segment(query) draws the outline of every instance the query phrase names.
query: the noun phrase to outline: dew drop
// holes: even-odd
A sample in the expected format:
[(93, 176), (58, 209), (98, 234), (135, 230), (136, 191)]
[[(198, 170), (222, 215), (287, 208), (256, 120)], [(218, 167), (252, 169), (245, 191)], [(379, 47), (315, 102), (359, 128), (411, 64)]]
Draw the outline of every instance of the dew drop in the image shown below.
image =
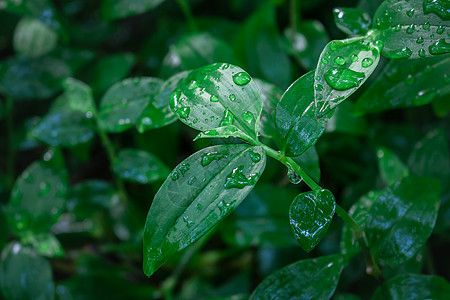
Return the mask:
[(218, 102), (219, 100), (218, 96), (214, 95), (211, 95), (210, 97), (210, 101), (213, 102)]
[(408, 58), (412, 55), (412, 51), (410, 48), (406, 47), (399, 49), (390, 51), (387, 53), (390, 58), (398, 59), (403, 58)]
[(243, 172), (243, 166), (240, 166), (234, 169), (233, 169), (231, 173), (226, 177), (226, 181), (224, 185), (225, 190), (226, 189), (235, 188), (241, 189), (247, 186), (256, 184), (257, 181), (259, 177), (260, 176), (256, 174), (252, 174), (247, 177)]
[(432, 101), (436, 98), (437, 94), (436, 90), (434, 89), (430, 89), (428, 90), (423, 90), (418, 93), (415, 97), (413, 101), (415, 105), (423, 105), (428, 103)]
[(346, 90), (352, 88), (357, 87), (361, 84), (365, 77), (365, 74), (361, 72), (357, 72), (349, 69), (339, 70), (341, 69), (329, 69), (324, 75), (325, 79), (330, 86), (334, 89), (339, 90)]
[(418, 44), (422, 44), (424, 40), (423, 37), (419, 37), (418, 39), (417, 37), (416, 43)]
[(178, 168), (182, 175), (184, 175), (188, 170), (189, 172), (190, 166), (190, 164), (188, 163), (183, 163), (178, 167), (180, 168)]
[(174, 181), (178, 180), (180, 176), (178, 172), (177, 171), (173, 171), (170, 176), (173, 181)]
[(288, 171), (287, 175), (289, 180), (292, 184), (298, 184), (302, 181), (302, 177), (296, 173), (293, 169), (289, 168)]
[(51, 189), (51, 187), (49, 183), (47, 182), (41, 182), (39, 185), (40, 190), (39, 192), (39, 196), (42, 197), (48, 195)]
[(399, 24), (397, 24), (394, 28), (395, 31), (398, 32), (401, 30), (401, 25)]
[(184, 216), (183, 219), (183, 221), (187, 224), (185, 225), (189, 228), (193, 226), (194, 224), (194, 222), (188, 219), (190, 218), (188, 216)]
[(415, 26), (416, 25), (412, 24), (406, 29), (406, 31), (408, 34), (412, 34), (415, 30)]
[(188, 181), (188, 185), (191, 185), (195, 183), (197, 179), (195, 176), (191, 176), (193, 177), (190, 177)]
[(430, 24), (428, 21), (426, 22), (422, 25), (422, 27), (424, 30), (429, 30), (430, 26)]
[(230, 94), (229, 97), (229, 98), (231, 101), (235, 101), (236, 98), (234, 94)]
[(444, 40), (446, 39), (441, 39), (429, 46), (429, 52), (434, 55), (442, 54), (450, 52), (450, 43), (448, 43)]
[(441, 34), (443, 33), (446, 27), (445, 25), (441, 25), (437, 28), (436, 33)]
[(202, 206), (200, 203), (197, 203), (195, 206), (195, 207), (197, 211), (201, 211), (203, 207)]
[(412, 17), (414, 14), (415, 10), (416, 9), (412, 8), (411, 9), (406, 12), (406, 13), (408, 17)]
[(250, 157), (252, 161), (256, 163), (260, 161), (261, 159), (261, 155), (258, 153), (256, 153), (252, 151), (250, 153)]
[(224, 113), (224, 115), (220, 123), (221, 128), (223, 126), (233, 125), (232, 124), (234, 120), (234, 117), (231, 112), (227, 109), (226, 109)]
[(233, 80), (235, 84), (240, 85), (240, 86), (245, 85), (250, 82), (251, 78), (246, 72), (240, 72), (234, 75), (233, 76)]
[(181, 107), (176, 110), (176, 114), (177, 113), (179, 117), (186, 120), (189, 116), (190, 112), (190, 107)]
[(323, 62), (321, 63), (328, 64), (328, 59), (324, 57), (323, 56), (321, 61)]
[(408, 74), (408, 75), (405, 81), (407, 83), (405, 84), (411, 85), (415, 82), (415, 78), (412, 74)]
[(193, 80), (189, 82), (187, 86), (188, 89), (191, 90), (198, 88), (198, 84), (197, 81)]
[(247, 123), (251, 123), (254, 117), (252, 113), (248, 111), (244, 112), (242, 116), (245, 122), (246, 121)]
[(364, 58), (361, 63), (362, 67), (368, 67), (372, 65), (373, 64), (373, 60), (370, 58)]
[(358, 60), (358, 56), (354, 54), (351, 55), (351, 60), (352, 62), (356, 62)]
[(424, 0), (423, 3), (423, 10), (425, 14), (434, 13), (438, 15), (442, 20), (449, 21), (450, 19), (450, 12), (448, 4), (448, 1), (442, 0), (441, 1), (437, 0)]
[(425, 57), (426, 55), (426, 53), (424, 49), (420, 49), (418, 52), (418, 55), (421, 57)]
[(343, 57), (339, 56), (337, 56), (334, 61), (335, 61), (336, 64), (341, 65), (341, 66), (345, 64), (345, 59)]
[(202, 166), (206, 166), (210, 164), (212, 161), (216, 160), (218, 161), (224, 158), (227, 158), (228, 154), (229, 154), (227, 150), (220, 152), (212, 152), (203, 154), (201, 158), (201, 164)]

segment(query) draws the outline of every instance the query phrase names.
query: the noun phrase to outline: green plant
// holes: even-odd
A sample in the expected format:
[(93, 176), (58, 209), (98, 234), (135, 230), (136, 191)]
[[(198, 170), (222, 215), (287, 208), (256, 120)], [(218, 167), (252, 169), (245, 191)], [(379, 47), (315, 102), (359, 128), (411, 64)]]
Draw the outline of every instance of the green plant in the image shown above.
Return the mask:
[[(23, 16), (15, 28), (13, 44), (16, 55), (0, 62), (0, 92), (5, 98), (5, 122), (8, 156), (3, 188), (9, 199), (0, 205), (0, 245), (3, 249), (0, 270), (0, 291), (5, 299), (78, 299), (107, 297), (142, 299), (154, 298), (299, 299), (358, 299), (365, 296), (374, 299), (444, 299), (450, 290), (447, 259), (441, 268), (433, 263), (448, 249), (450, 176), (448, 133), (450, 49), (449, 44), (449, 1), (414, 0), (360, 1), (359, 8), (334, 8), (335, 25), (351, 38), (328, 41), (327, 33), (318, 21), (301, 21), (297, 12), (307, 10), (299, 1), (281, 2), (268, 1), (260, 5), (233, 36), (234, 48), (224, 41), (234, 25), (224, 21), (193, 18), (188, 1), (177, 1), (191, 32), (180, 36), (155, 68), (152, 58), (158, 57), (158, 44), (169, 36), (171, 18), (158, 20), (163, 26), (140, 47), (142, 53), (123, 52), (103, 57), (88, 69), (103, 38), (110, 47), (121, 49), (120, 34), (130, 24), (113, 21), (159, 9), (163, 1), (105, 1), (95, 10), (101, 13), (104, 23), (80, 25), (81, 10), (71, 15), (69, 1), (61, 5), (68, 16), (68, 21), (50, 1), (0, 1), (1, 9)], [(14, 129), (13, 107), (25, 100), (47, 100), (48, 112), (37, 121), (30, 120), (20, 131)], [(43, 155), (15, 177), (17, 138), (22, 150), (29, 149)], [(277, 31), (276, 6), (290, 12), (290, 22), (282, 37)], [(230, 278), (216, 266), (241, 272), (225, 286), (214, 282)], [(143, 258), (143, 272), (150, 277), (167, 261), (169, 266), (157, 277), (143, 278), (138, 266)], [(84, 174), (82, 164), (108, 170), (106, 174), (92, 171), (95, 176)], [(254, 279), (249, 272), (256, 263), (261, 274)], [(144, 75), (158, 68), (161, 79)], [(320, 156), (327, 177), (321, 180)], [(179, 163), (189, 153), (181, 145), (197, 151)], [(204, 282), (208, 272), (215, 275), (215, 280)], [(108, 38), (110, 31), (118, 36), (119, 42)], [(187, 280), (180, 276), (188, 269), (191, 275)], [(144, 227), (145, 211), (153, 197)], [(304, 74), (289, 85), (296, 73)], [(200, 132), (178, 125), (177, 120)], [(93, 37), (84, 36), (82, 32), (95, 32)], [(81, 45), (91, 45), (90, 49), (74, 48)], [(195, 138), (192, 145), (183, 136)], [(234, 3), (240, 10), (246, 5)], [(98, 180), (99, 175), (112, 180)]]

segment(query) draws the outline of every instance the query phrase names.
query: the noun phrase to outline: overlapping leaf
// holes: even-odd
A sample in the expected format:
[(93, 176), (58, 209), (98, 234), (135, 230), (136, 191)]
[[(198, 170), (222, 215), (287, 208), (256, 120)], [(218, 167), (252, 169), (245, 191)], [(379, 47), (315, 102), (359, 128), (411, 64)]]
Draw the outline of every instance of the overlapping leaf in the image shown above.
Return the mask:
[(124, 18), (135, 15), (141, 14), (154, 8), (161, 4), (164, 0), (111, 0), (106, 0), (102, 2), (102, 13), (105, 18), (110, 19), (117, 19)]
[(370, 28), (371, 24), (371, 20), (368, 14), (356, 8), (335, 8), (333, 11), (336, 25), (340, 30), (349, 35), (365, 35)]
[(56, 47), (58, 37), (56, 33), (40, 21), (32, 18), (24, 17), (19, 22), (15, 30), (13, 42), (14, 48), (18, 54), (32, 57), (41, 56), (50, 52)]

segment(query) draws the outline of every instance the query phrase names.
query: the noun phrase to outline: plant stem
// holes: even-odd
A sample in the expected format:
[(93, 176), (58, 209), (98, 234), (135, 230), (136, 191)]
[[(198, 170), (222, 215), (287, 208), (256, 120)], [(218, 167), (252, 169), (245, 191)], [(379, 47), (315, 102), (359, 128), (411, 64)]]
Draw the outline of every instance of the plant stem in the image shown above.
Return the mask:
[(177, 0), (177, 2), (184, 14), (191, 32), (195, 32), (198, 31), (198, 28), (196, 24), (193, 16), (191, 12), (190, 7), (187, 1), (185, 0)]
[(14, 170), (15, 162), (15, 152), (13, 144), (13, 115), (14, 99), (9, 95), (5, 95), (6, 101), (6, 120), (7, 140), (8, 144), (7, 165), (8, 183), (11, 188), (14, 184), (15, 174), (15, 168)]
[(364, 231), (356, 221), (343, 209), (340, 205), (336, 204), (336, 212), (340, 218), (344, 220), (344, 221), (351, 229), (362, 250), (362, 253), (366, 262), (366, 273), (375, 277), (378, 278), (381, 274), (380, 270), (373, 257), (368, 246), (367, 240)]
[(298, 6), (298, 0), (291, 0), (290, 3), (290, 26), (293, 32), (297, 32), (298, 20), (298, 11), (299, 13)]

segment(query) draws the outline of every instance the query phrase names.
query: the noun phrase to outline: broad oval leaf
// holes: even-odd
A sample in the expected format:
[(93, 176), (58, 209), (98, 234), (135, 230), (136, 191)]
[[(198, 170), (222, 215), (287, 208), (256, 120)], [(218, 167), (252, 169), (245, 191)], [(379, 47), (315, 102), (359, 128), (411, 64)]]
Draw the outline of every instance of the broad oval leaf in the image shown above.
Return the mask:
[(429, 275), (413, 274), (401, 274), (383, 283), (374, 293), (371, 298), (371, 300), (383, 300), (388, 299), (392, 300), (415, 299), (424, 299), (437, 300), (446, 299), (450, 293), (450, 283), (442, 277)]
[(32, 18), (24, 17), (18, 23), (14, 33), (13, 45), (16, 52), (22, 55), (34, 57), (44, 55), (53, 50), (56, 46), (58, 37), (56, 33), (39, 20)]
[(365, 35), (370, 28), (371, 24), (371, 20), (368, 14), (356, 8), (336, 8), (333, 10), (334, 18), (336, 25), (340, 30), (349, 35)]
[(278, 134), (275, 127), (274, 114), (275, 116), (275, 110), (283, 92), (282, 90), (278, 88), (274, 85), (259, 79), (254, 79), (257, 86), (261, 94), (263, 104), (262, 111), (260, 119), (259, 131), (261, 135), (265, 137), (274, 139), (274, 140), (278, 139)]
[(192, 70), (187, 77), (181, 81), (177, 89), (171, 94), (170, 103), (171, 108), (182, 122), (195, 129), (203, 131), (209, 130), (213, 130), (219, 127), (230, 125), (234, 125), (252, 138), (256, 139), (262, 107), (262, 102), (261, 95), (257, 86), (248, 73), (236, 66), (224, 63), (218, 63)]
[(103, 0), (101, 8), (102, 14), (105, 18), (110, 20), (123, 18), (144, 13), (156, 7), (160, 4), (166, 0), (107, 0)]
[(149, 183), (166, 178), (170, 171), (166, 165), (157, 157), (147, 151), (134, 149), (122, 149), (118, 154), (116, 159), (113, 163), (113, 170), (116, 175), (123, 179), (131, 182), (135, 182), (143, 184)]
[(342, 255), (331, 255), (312, 259), (301, 260), (281, 269), (268, 277), (261, 283), (257, 287), (251, 295), (250, 300), (269, 299), (290, 299), (294, 300), (309, 299), (330, 299), (334, 292), (338, 283), (341, 272), (344, 266), (344, 260)]
[(289, 210), (289, 216), (291, 227), (297, 240), (305, 251), (310, 252), (320, 241), (326, 233), (334, 215), (336, 203), (333, 194), (328, 190), (323, 189), (321, 190), (306, 192), (298, 195), (293, 201)]
[(377, 112), (396, 108), (418, 106), (424, 105), (434, 101), (440, 100), (447, 101), (450, 93), (450, 54), (445, 56), (433, 57), (416, 60), (393, 60), (389, 62), (375, 81), (356, 102), (355, 109), (356, 113), (361, 114)]
[(163, 83), (161, 79), (149, 77), (137, 77), (135, 78), (127, 78), (113, 85), (103, 96), (100, 103), (99, 116), (99, 126), (108, 132), (122, 132), (134, 126), (144, 110), (157, 94)]
[(276, 108), (275, 115), (275, 120), (276, 128), (281, 139), (280, 149), (288, 156), (298, 156), (314, 145), (325, 130), (327, 118), (317, 119), (315, 113), (313, 88), (314, 80), (314, 71), (311, 71), (298, 79), (286, 90)]
[(449, 37), (450, 31), (450, 14), (447, 0), (422, 0), (398, 1), (384, 1), (377, 10), (374, 16), (374, 28), (378, 30), (377, 37), (384, 45), (382, 52), (387, 57), (396, 59), (401, 58), (417, 58), (446, 53), (450, 53), (450, 41)]
[[(63, 106), (75, 111), (79, 111), (86, 114), (86, 117), (89, 118), (96, 114), (96, 108), (93, 97), (91, 88), (85, 83), (74, 78), (69, 77), (63, 83), (64, 94), (63, 95), (64, 101)], [(55, 104), (53, 104), (52, 107), (53, 109)]]
[(261, 147), (254, 147), (246, 145), (221, 145), (206, 148), (193, 154), (177, 166), (163, 184), (155, 196), (146, 220), (144, 236), (144, 272), (149, 276), (155, 272), (170, 256), (196, 241), (235, 209), (244, 199), (256, 183), (265, 167), (266, 157)]
[(321, 54), (315, 74), (314, 92), (316, 112), (317, 116), (322, 116), (349, 97), (365, 82), (375, 69), (379, 62), (380, 56), (379, 47), (372, 42), (371, 37), (358, 37), (344, 40), (335, 40), (328, 43)]
[(403, 162), (390, 150), (384, 147), (381, 147), (377, 149), (378, 166), (381, 177), (385, 183), (389, 185), (393, 183), (397, 180), (401, 178), (405, 177), (409, 175), (409, 170)]
[(397, 181), (381, 193), (370, 208), (366, 223), (366, 233), (371, 251), (378, 263), (382, 265), (389, 265), (393, 267), (400, 265), (407, 260), (413, 257), (424, 245), (433, 230), (437, 216), (440, 198), (440, 182), (435, 179), (424, 177), (407, 177)]
[(0, 288), (5, 299), (12, 300), (50, 300), (54, 299), (54, 286), (52, 272), (50, 264), (46, 259), (40, 256), (33, 250), (18, 243), (12, 243), (3, 250), (1, 257), (0, 270)]

